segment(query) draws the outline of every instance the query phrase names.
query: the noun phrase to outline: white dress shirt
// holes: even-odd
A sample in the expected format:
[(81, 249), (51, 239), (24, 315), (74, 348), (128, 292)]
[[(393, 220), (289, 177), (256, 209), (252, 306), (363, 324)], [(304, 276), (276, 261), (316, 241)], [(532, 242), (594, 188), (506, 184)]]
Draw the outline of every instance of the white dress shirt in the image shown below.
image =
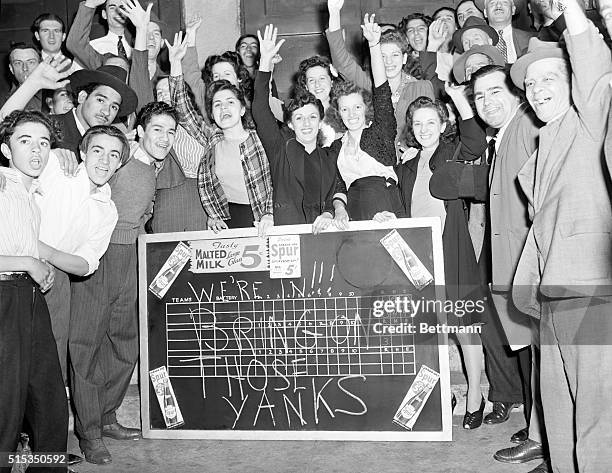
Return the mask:
[(446, 214), (445, 202), (432, 196), (429, 188), (429, 184), (433, 173), (430, 167), (430, 161), (434, 153), (427, 159), (421, 157), (418, 163), (416, 177), (412, 193), (411, 204), (411, 218), (424, 217), (440, 217), (442, 229), (444, 229)]
[(111, 189), (107, 183), (93, 192), (84, 163), (80, 164), (75, 177), (65, 176), (53, 151), (51, 151), (48, 163), (40, 177), (41, 192), (35, 196), (41, 212), (40, 240), (53, 248), (85, 259), (89, 268), (88, 274), (92, 273), (98, 268), (100, 259), (106, 251), (118, 219), (118, 215), (115, 204), (111, 199)]
[[(101, 54), (111, 53), (118, 56), (117, 44), (120, 36), (110, 31), (104, 36), (90, 41), (90, 45), (97, 51)], [(128, 59), (131, 59), (131, 47), (123, 35), (122, 39), (122, 43), (125, 49)]]
[[(79, 70), (82, 70), (83, 68), (74, 58), (70, 63), (70, 67), (66, 69), (61, 71), (62, 72), (66, 71), (70, 74)], [(41, 56), (43, 61), (50, 57), (56, 58), (60, 61), (66, 58), (60, 51), (54, 56), (50, 55), (44, 51), (41, 51)]]
[(356, 150), (350, 150), (349, 139), (350, 132), (346, 132), (342, 139), (342, 146), (337, 159), (337, 166), (342, 178), (345, 182), (347, 191), (353, 182), (361, 178), (372, 176), (379, 176), (388, 179), (393, 179), (397, 184), (398, 178), (392, 166), (385, 166), (360, 148), (358, 141), (356, 144)]
[(21, 174), (16, 170), (0, 166), (0, 173), (6, 180), (5, 190), (0, 193), (0, 255), (9, 256), (27, 256), (39, 258), (38, 245), (40, 221), (40, 211), (33, 197), (39, 188), (38, 180), (34, 180), (29, 190), (25, 188)]

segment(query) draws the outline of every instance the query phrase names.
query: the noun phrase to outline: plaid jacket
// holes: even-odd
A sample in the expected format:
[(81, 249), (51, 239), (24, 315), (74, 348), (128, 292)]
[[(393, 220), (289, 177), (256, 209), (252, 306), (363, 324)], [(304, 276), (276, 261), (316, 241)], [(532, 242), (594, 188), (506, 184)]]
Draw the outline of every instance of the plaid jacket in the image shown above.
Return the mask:
[[(198, 173), (198, 185), (201, 202), (209, 217), (226, 220), (230, 219), (228, 202), (222, 187), (214, 171), (216, 144), (224, 139), (223, 132), (216, 127), (207, 125), (193, 107), (187, 94), (184, 80), (182, 76), (171, 76), (169, 81), (172, 104), (178, 111), (181, 124), (189, 134), (205, 147), (205, 151), (200, 163)], [(268, 160), (262, 144), (255, 130), (247, 130), (249, 134), (248, 138), (239, 145), (241, 160), (247, 192), (255, 220), (259, 221), (265, 214), (273, 215), (273, 194), (272, 183)]]

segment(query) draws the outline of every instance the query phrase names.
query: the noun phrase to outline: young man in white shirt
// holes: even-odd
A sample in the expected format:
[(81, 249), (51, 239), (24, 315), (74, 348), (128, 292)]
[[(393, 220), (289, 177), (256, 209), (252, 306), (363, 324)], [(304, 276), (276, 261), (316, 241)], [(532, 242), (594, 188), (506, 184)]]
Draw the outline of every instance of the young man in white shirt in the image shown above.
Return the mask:
[(57, 268), (54, 288), (45, 295), (50, 314), (64, 380), (67, 381), (67, 349), (70, 315), (70, 286), (69, 275), (86, 276), (93, 273), (98, 267), (100, 259), (106, 251), (118, 217), (115, 205), (111, 199), (111, 191), (108, 182), (118, 168), (129, 159), (129, 145), (124, 134), (115, 127), (102, 125), (89, 128), (81, 141), (80, 150), (83, 162), (78, 167), (74, 177), (66, 176), (53, 152), (40, 178), (42, 193), (36, 199), (42, 214), (40, 234), (41, 251), (47, 260)]
[[(96, 8), (104, 3), (104, 8), (102, 11), (102, 18), (107, 21), (108, 29), (108, 33), (104, 36), (90, 41), (91, 46), (97, 51), (102, 54), (110, 53), (114, 55), (121, 56), (125, 55), (127, 59), (131, 59), (131, 47), (125, 37), (127, 19), (120, 7), (122, 4), (122, 0), (85, 0), (85, 6), (92, 8)], [(118, 46), (120, 40), (123, 50)]]
[[(39, 43), (41, 50), (41, 56), (42, 60), (51, 59), (55, 59), (60, 63), (65, 57), (61, 49), (66, 37), (64, 20), (61, 17), (53, 13), (43, 13), (36, 18), (32, 25), (32, 29), (35, 39)], [(75, 60), (70, 60), (66, 67), (62, 72), (67, 71), (71, 73), (83, 68)]]

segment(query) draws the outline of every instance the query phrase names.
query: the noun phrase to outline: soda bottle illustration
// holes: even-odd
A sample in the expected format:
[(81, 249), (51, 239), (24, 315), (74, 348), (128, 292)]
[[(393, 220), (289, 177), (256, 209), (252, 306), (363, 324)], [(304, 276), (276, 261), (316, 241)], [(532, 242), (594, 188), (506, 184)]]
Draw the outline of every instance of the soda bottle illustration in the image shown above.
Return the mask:
[(177, 423), (177, 410), (175, 402), (168, 382), (166, 382), (164, 389), (164, 417), (165, 415), (167, 425), (171, 425)]
[(426, 394), (426, 386), (424, 386), (405, 404), (400, 413), (401, 421), (406, 422), (412, 418), (419, 410), (425, 398)]

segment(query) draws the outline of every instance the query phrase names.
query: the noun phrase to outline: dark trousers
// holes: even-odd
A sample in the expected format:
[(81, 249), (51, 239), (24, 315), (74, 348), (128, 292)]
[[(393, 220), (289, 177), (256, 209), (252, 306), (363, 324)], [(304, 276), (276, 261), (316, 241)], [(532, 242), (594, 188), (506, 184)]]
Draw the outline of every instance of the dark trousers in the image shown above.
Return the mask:
[[(51, 452), (67, 452), (68, 408), (56, 347), (51, 328), (48, 309), (43, 296), (32, 280), (25, 280), (0, 281), (0, 452), (14, 452), (18, 444), (18, 438), (24, 423), (28, 425), (32, 450), (36, 453)], [(37, 472), (48, 471), (56, 472), (67, 471), (63, 468), (37, 468)], [(7, 472), (11, 469), (0, 467), (0, 471)]]
[(250, 204), (239, 204), (230, 202), (228, 205), (229, 209), (230, 216), (230, 220), (226, 221), (228, 228), (248, 228), (253, 227), (254, 217)]
[(137, 259), (136, 244), (122, 245), (111, 243), (96, 272), (86, 279), (73, 282), (69, 345), (72, 395), (76, 412), (75, 419), (75, 431), (81, 439), (101, 438), (101, 427), (116, 422), (116, 411), (123, 401), (138, 357), (137, 280)]
[(401, 202), (398, 188), (395, 182), (378, 176), (368, 176), (357, 180), (353, 182), (348, 190), (347, 199), (347, 210), (351, 220), (370, 220), (378, 213), (384, 211), (392, 212), (397, 214), (401, 208)]
[(495, 308), (491, 302), (487, 306), (489, 316), (482, 328), (481, 337), (485, 354), (485, 367), (490, 386), (488, 399), (494, 401), (517, 403), (524, 403), (526, 420), (528, 421), (531, 407), (530, 383), (531, 373), (531, 362), (529, 346), (517, 352), (513, 352), (508, 345)]

